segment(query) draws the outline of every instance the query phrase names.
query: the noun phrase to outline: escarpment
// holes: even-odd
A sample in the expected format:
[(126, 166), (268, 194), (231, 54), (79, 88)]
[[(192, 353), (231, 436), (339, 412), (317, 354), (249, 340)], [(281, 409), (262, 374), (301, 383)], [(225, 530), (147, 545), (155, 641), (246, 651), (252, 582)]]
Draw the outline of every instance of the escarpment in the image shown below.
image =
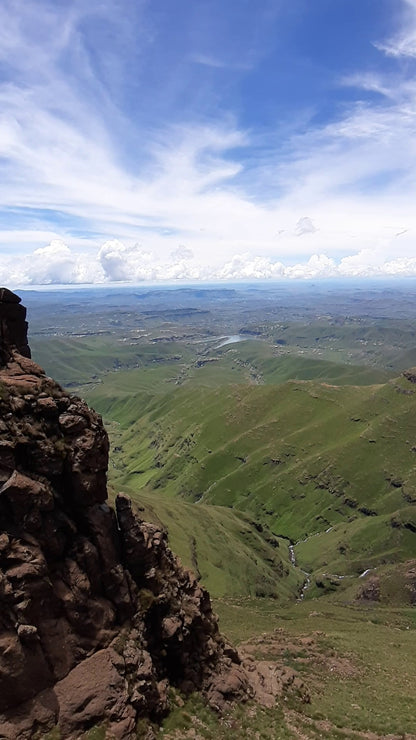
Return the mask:
[(135, 738), (137, 723), (142, 716), (158, 721), (168, 710), (168, 692), (172, 685), (185, 693), (201, 690), (213, 706), (220, 707), (231, 698), (245, 699), (250, 692), (248, 677), (236, 652), (221, 637), (208, 594), (170, 551), (164, 531), (139, 519), (126, 495), (118, 495), (115, 511), (107, 502), (106, 475), (108, 460), (108, 439), (100, 417), (79, 398), (69, 396), (30, 358), (24, 309), (17, 296), (1, 288), (0, 301), (0, 738), (38, 738), (57, 724), (62, 738), (76, 738), (93, 725), (105, 723), (108, 737)]

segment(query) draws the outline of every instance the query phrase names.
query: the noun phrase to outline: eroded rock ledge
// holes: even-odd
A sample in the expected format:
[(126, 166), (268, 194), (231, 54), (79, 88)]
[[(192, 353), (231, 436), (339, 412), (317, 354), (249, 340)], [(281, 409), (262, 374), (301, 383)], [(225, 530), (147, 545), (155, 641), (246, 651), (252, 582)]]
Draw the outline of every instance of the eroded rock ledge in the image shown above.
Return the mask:
[(231, 699), (244, 699), (252, 693), (248, 677), (235, 650), (221, 637), (207, 591), (199, 585), (192, 573), (183, 568), (168, 546), (164, 531), (139, 519), (126, 495), (118, 495), (115, 511), (107, 502), (106, 475), (108, 460), (108, 439), (100, 417), (79, 398), (69, 396), (30, 359), (24, 310), (18, 298), (4, 288), (0, 291), (0, 737), (12, 740), (38, 737), (57, 724), (63, 738), (78, 738), (86, 729), (106, 721), (108, 737), (135, 738), (137, 720), (144, 716), (158, 721), (168, 710), (168, 689), (173, 685), (185, 693), (201, 690), (213, 707), (220, 708)]

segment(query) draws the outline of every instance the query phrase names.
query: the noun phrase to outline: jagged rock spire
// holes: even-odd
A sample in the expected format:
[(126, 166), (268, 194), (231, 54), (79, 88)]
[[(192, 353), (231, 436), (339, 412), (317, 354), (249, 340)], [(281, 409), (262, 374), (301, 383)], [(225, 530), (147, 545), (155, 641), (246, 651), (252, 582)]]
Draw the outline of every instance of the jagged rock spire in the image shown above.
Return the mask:
[(0, 289), (0, 364), (5, 365), (9, 360), (13, 350), (26, 357), (30, 358), (31, 354), (27, 339), (27, 333), (28, 325), (26, 321), (26, 308), (21, 305), (21, 298), (8, 289), (4, 287)]

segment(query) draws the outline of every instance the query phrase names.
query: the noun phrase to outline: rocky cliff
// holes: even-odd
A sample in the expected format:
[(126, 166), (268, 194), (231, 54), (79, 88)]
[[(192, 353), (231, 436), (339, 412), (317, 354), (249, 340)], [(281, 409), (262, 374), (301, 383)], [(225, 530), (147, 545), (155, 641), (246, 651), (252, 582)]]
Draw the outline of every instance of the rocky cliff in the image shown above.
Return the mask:
[(169, 709), (169, 687), (177, 687), (181, 692), (202, 691), (212, 706), (221, 708), (231, 697), (245, 699), (250, 692), (248, 676), (236, 652), (221, 638), (208, 593), (200, 586), (192, 573), (184, 569), (169, 549), (165, 532), (139, 519), (126, 495), (118, 495), (115, 509), (107, 504), (106, 475), (108, 460), (108, 439), (101, 420), (80, 398), (70, 397), (30, 359), (24, 310), (17, 295), (0, 288), (0, 738), (38, 738), (57, 724), (62, 738), (78, 738), (90, 727), (105, 722), (108, 737), (135, 738), (138, 719), (145, 717), (158, 721)]

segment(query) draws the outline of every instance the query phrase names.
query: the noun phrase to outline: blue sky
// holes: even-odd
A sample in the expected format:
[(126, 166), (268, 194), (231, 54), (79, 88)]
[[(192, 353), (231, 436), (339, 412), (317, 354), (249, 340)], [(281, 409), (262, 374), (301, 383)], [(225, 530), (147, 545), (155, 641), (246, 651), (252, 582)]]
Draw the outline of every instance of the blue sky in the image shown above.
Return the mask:
[(0, 283), (11, 285), (157, 280), (194, 280), (416, 274), (416, 0), (159, 0), (3, 0), (0, 9)]

